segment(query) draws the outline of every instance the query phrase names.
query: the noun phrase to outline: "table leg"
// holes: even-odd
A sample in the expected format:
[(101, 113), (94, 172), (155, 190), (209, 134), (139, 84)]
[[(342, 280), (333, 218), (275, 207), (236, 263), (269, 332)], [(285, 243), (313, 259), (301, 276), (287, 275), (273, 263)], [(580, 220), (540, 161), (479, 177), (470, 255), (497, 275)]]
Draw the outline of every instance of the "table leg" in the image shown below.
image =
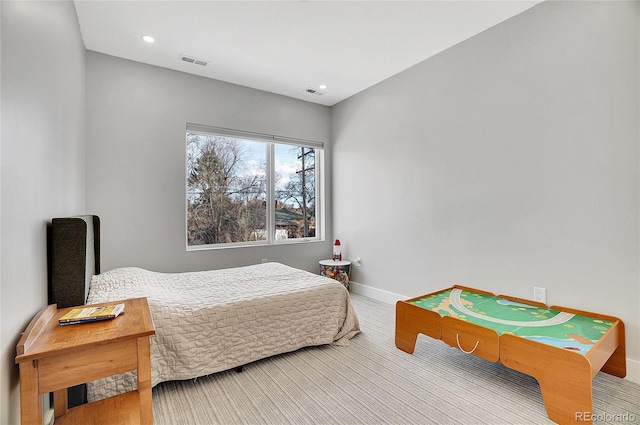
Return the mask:
[(617, 329), (617, 347), (605, 364), (601, 370), (612, 375), (617, 376), (622, 378), (626, 376), (626, 353), (625, 330), (624, 324), (622, 321), (618, 321), (616, 325)]
[(542, 395), (549, 418), (558, 424), (581, 423), (590, 423), (592, 414), (592, 378), (590, 362), (583, 356), (570, 351), (507, 334), (500, 336), (500, 362), (506, 366), (534, 377), (540, 385)]
[(20, 375), (20, 403), (21, 425), (40, 425), (42, 422), (42, 404), (38, 390), (38, 379), (37, 360), (19, 363)]
[(438, 313), (419, 307), (403, 301), (397, 301), (396, 307), (395, 344), (397, 348), (410, 354), (414, 352), (418, 334), (421, 333), (432, 338), (441, 339), (441, 318)]
[(140, 407), (140, 424), (145, 425), (153, 425), (153, 420), (152, 395), (151, 380), (150, 349), (150, 342), (149, 337), (143, 337), (137, 339), (138, 353), (137, 383)]
[(585, 371), (583, 378), (577, 380), (583, 382), (572, 381), (569, 371), (561, 371), (552, 378), (546, 377), (537, 379), (540, 385), (542, 395), (549, 418), (559, 424), (591, 423), (593, 414), (592, 407), (592, 385), (589, 371)]

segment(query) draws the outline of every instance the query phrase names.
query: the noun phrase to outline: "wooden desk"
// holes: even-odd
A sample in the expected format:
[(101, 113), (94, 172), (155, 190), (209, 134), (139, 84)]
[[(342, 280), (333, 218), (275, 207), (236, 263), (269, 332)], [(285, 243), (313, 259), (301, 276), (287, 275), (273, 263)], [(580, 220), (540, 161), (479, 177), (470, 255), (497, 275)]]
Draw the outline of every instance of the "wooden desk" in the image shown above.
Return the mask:
[[(155, 333), (146, 297), (102, 304), (125, 303), (125, 314), (112, 320), (63, 326), (58, 326), (58, 319), (72, 308), (57, 309), (55, 304), (44, 308), (32, 320), (18, 342), (15, 362), (19, 364), (20, 374), (21, 424), (26, 425), (41, 424), (42, 418), (41, 395), (50, 392), (54, 392), (55, 424), (153, 424), (149, 336)], [(137, 390), (69, 409), (67, 405), (66, 389), (71, 386), (114, 375), (137, 369)]]

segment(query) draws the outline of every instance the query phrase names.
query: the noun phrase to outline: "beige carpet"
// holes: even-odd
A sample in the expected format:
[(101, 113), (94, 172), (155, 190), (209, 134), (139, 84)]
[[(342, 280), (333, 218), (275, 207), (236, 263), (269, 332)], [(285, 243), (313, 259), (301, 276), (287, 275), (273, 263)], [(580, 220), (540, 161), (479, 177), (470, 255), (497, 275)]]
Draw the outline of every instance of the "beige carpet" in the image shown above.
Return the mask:
[[(397, 349), (394, 344), (395, 307), (353, 293), (352, 298), (363, 332), (355, 337), (347, 347), (329, 346), (312, 347), (262, 360), (245, 366), (243, 372), (228, 371), (193, 380), (163, 383), (153, 389), (155, 425), (238, 424), (489, 424), (549, 424), (537, 382), (531, 377), (511, 370), (499, 364), (485, 361), (451, 348), (440, 341), (420, 336), (414, 354), (410, 355)], [(600, 372), (593, 383), (594, 413), (604, 419), (601, 423), (640, 423), (640, 386)]]

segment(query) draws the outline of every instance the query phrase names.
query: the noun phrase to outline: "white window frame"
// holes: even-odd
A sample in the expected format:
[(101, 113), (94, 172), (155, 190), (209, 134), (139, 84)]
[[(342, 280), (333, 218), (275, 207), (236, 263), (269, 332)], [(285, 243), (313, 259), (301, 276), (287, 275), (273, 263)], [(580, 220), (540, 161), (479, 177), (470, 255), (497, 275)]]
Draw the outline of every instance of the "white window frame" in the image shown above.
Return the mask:
[[(257, 246), (294, 244), (325, 241), (325, 204), (324, 199), (325, 195), (324, 172), (324, 143), (315, 141), (223, 128), (199, 124), (187, 123), (185, 133), (185, 214), (184, 218), (185, 228), (185, 245), (187, 251), (195, 251)], [(257, 241), (196, 245), (189, 245), (188, 236), (188, 201), (187, 197), (188, 187), (188, 174), (186, 147), (187, 133), (195, 133), (234, 138), (245, 140), (253, 140), (265, 143), (267, 147), (267, 166), (266, 170), (267, 184), (267, 205), (266, 218), (267, 236), (265, 241)], [(275, 170), (275, 144), (281, 144), (311, 148), (315, 149), (315, 195), (316, 199), (315, 236), (313, 237), (278, 240), (275, 239)]]

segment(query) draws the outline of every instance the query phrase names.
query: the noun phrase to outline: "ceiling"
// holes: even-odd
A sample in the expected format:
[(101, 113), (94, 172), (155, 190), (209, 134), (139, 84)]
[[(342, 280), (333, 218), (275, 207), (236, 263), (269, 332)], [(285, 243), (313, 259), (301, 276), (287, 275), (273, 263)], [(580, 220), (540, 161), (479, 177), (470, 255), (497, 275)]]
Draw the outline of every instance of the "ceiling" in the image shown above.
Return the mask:
[[(249, 87), (329, 106), (337, 103), (521, 12), (540, 2), (523, 0), (465, 1), (448, 0), (434, 1), (115, 1), (76, 0), (75, 4), (85, 48), (89, 50)], [(181, 60), (181, 55), (209, 62), (205, 67)], [(150, 44), (142, 40), (143, 35), (152, 35), (156, 41)], [(319, 84), (327, 84), (327, 89), (321, 89)]]

